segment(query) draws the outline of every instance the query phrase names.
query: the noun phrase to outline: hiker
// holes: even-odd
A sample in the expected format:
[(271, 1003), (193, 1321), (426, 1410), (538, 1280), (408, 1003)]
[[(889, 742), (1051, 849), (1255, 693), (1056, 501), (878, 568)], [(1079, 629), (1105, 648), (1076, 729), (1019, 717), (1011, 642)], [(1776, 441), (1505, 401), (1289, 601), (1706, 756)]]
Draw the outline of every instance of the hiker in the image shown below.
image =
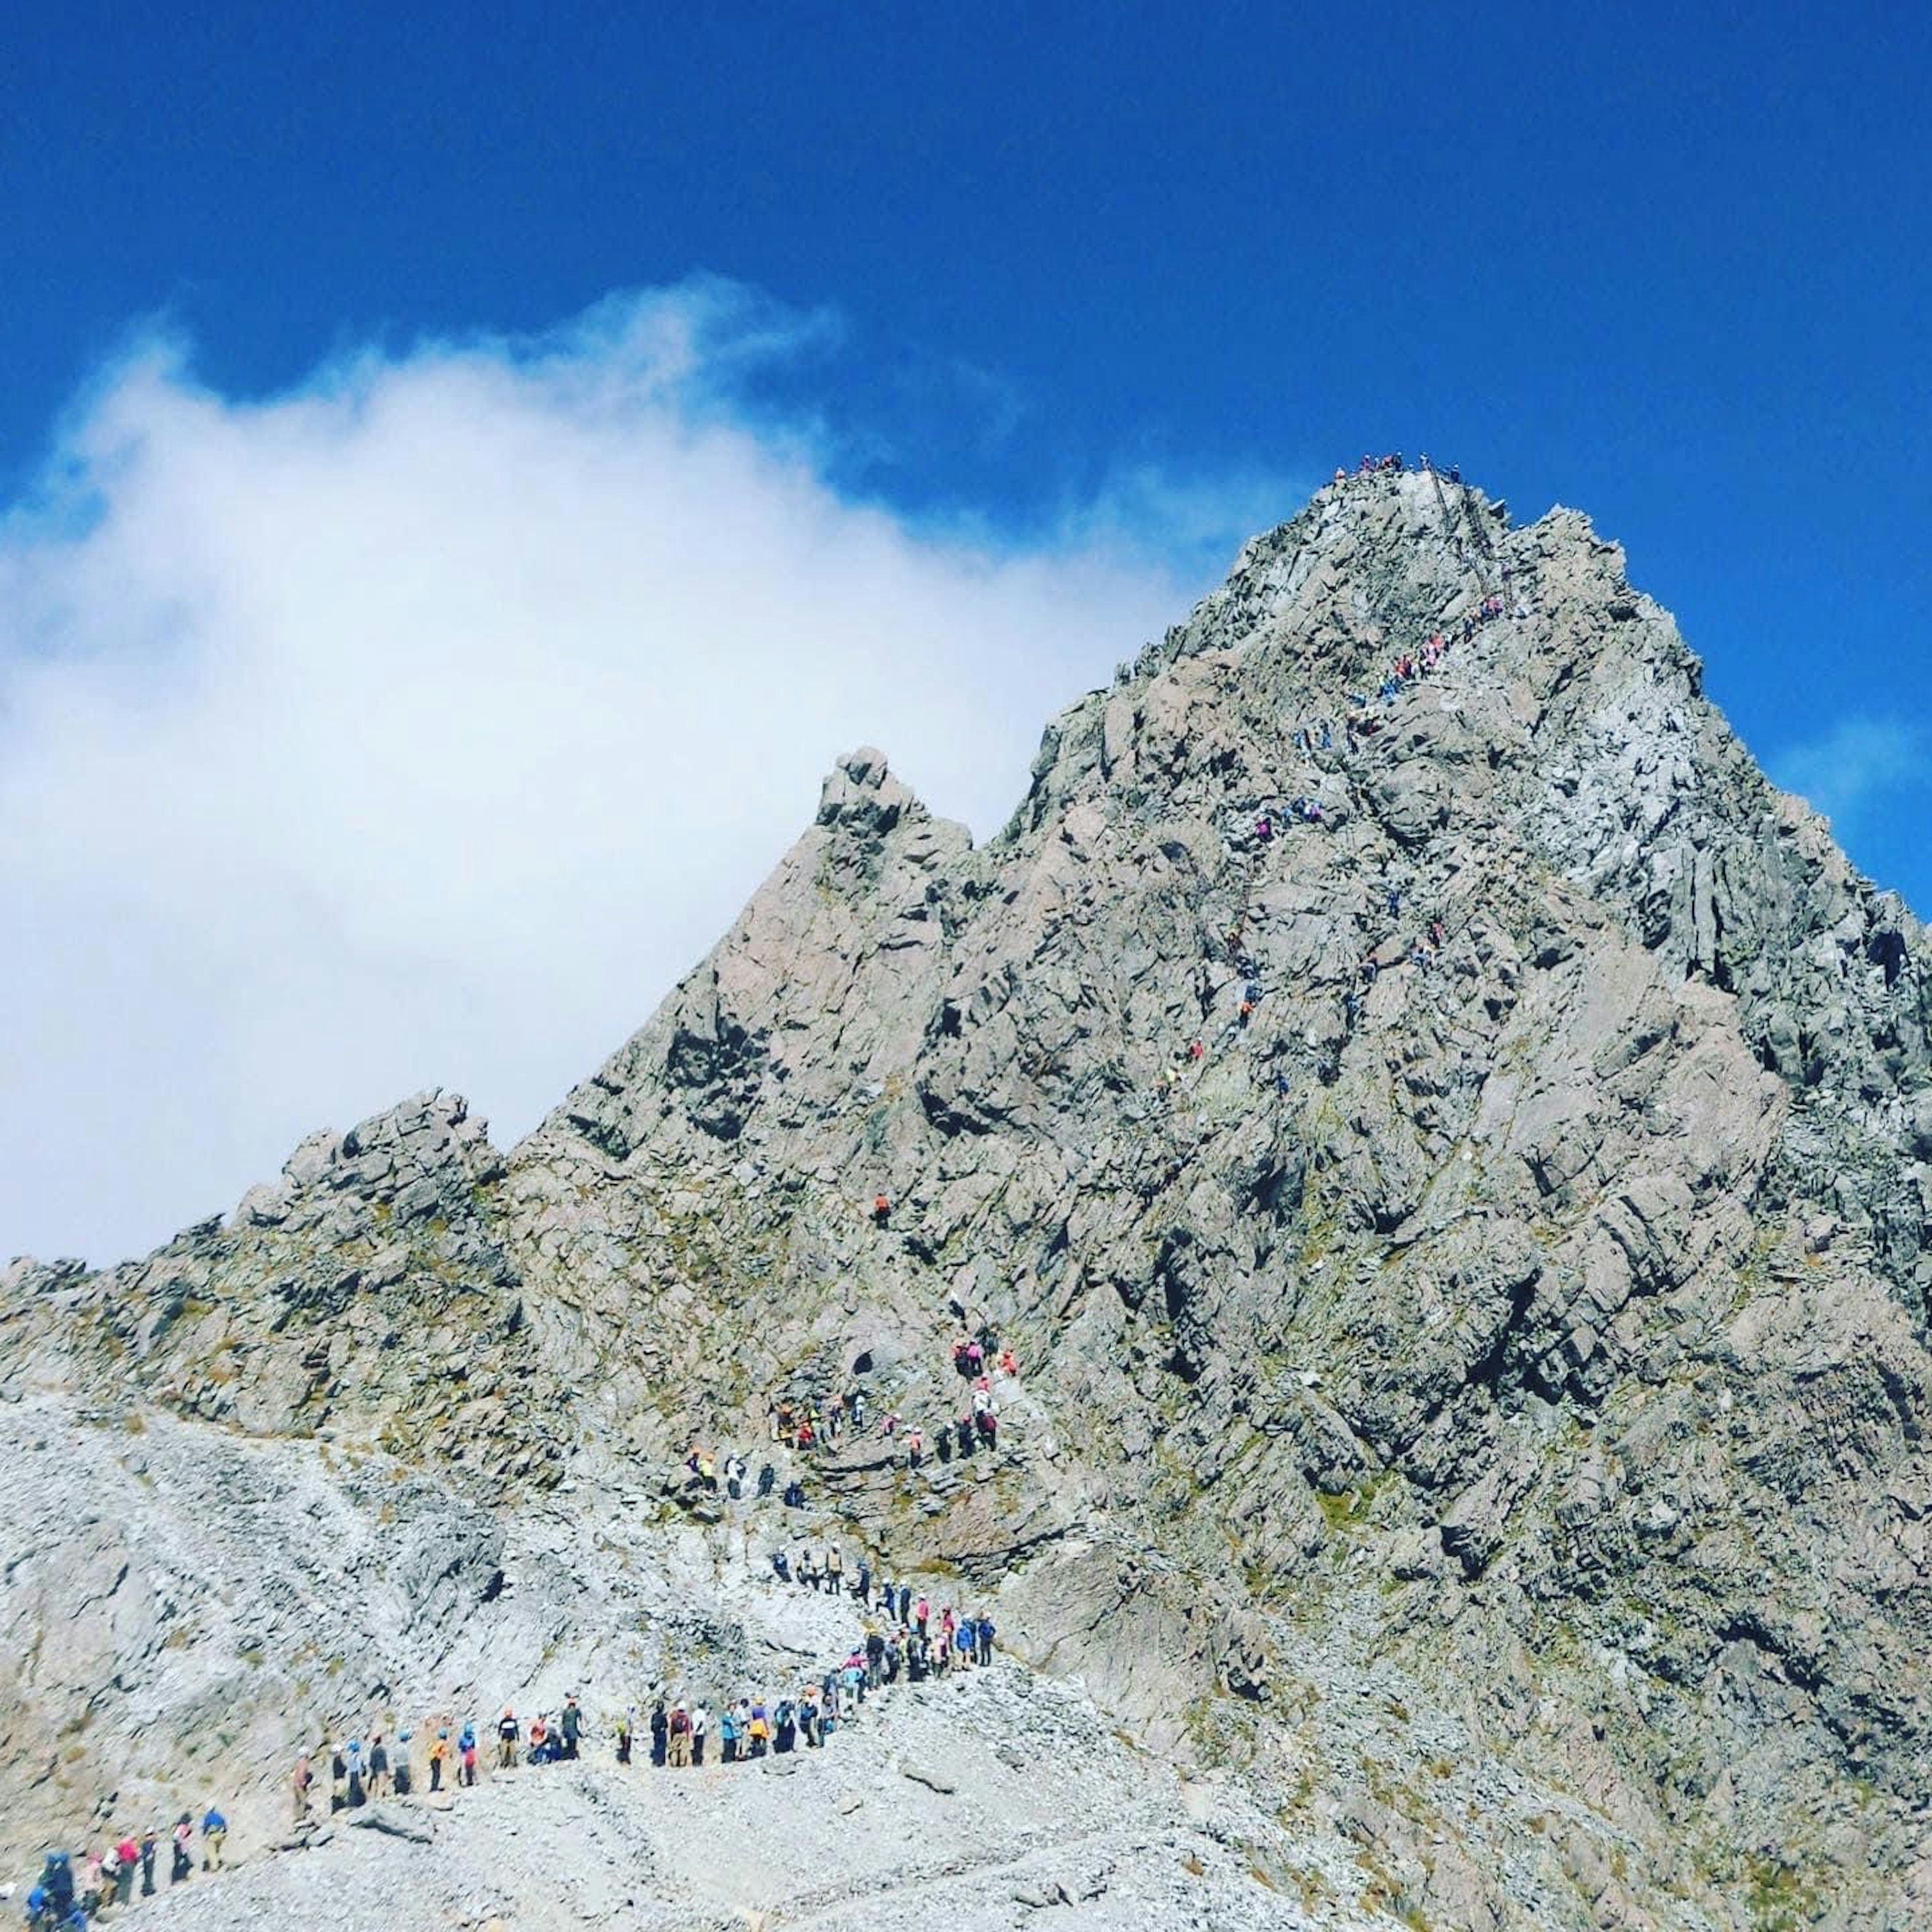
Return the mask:
[(151, 1829), (143, 1834), (140, 1849), (142, 1880), (141, 1892), (143, 1898), (154, 1896), (156, 1890), (154, 1872), (158, 1854), (157, 1834)]
[(914, 1619), (919, 1636), (923, 1638), (926, 1636), (930, 1612), (930, 1608), (928, 1599), (922, 1594), (916, 1604)]
[(583, 1726), (581, 1714), (574, 1693), (567, 1696), (560, 1722), (563, 1757), (574, 1760), (578, 1757), (579, 1742)]
[(976, 1419), (977, 1430), (989, 1449), (997, 1448), (998, 1416), (995, 1412), (989, 1409), (980, 1414)]
[(908, 1468), (916, 1468), (920, 1466), (923, 1447), (922, 1435), (916, 1427), (908, 1431), (906, 1439)]
[(61, 1850), (46, 1854), (39, 1888), (56, 1914), (64, 1915), (72, 1910), (75, 1901), (74, 1883), (69, 1854)]
[(830, 1593), (836, 1596), (842, 1592), (842, 1552), (839, 1546), (835, 1543), (828, 1547), (826, 1562), (826, 1588)]
[(460, 1782), (466, 1787), (472, 1787), (476, 1785), (478, 1751), (478, 1742), (472, 1724), (466, 1722), (458, 1742), (460, 1763)]
[(891, 1210), (889, 1197), (882, 1192), (875, 1196), (872, 1208), (872, 1215), (875, 1225), (883, 1228), (889, 1223)]
[(721, 1762), (728, 1764), (736, 1762), (739, 1732), (738, 1706), (728, 1701), (721, 1708), (718, 1723), (720, 1741)]
[(310, 1793), (314, 1778), (309, 1757), (305, 1754), (299, 1756), (291, 1780), (292, 1823), (298, 1828), (310, 1821)]
[(392, 1768), (393, 1791), (398, 1798), (411, 1795), (412, 1780), (410, 1744), (411, 1732), (405, 1729), (398, 1733), (398, 1748)]
[(691, 1760), (691, 1719), (685, 1703), (680, 1700), (671, 1712), (668, 1722), (668, 1762), (670, 1768), (688, 1768)]
[(976, 1634), (980, 1664), (990, 1666), (993, 1660), (992, 1653), (995, 1630), (994, 1622), (990, 1616), (982, 1615), (977, 1621)]
[(648, 1720), (652, 1738), (651, 1762), (654, 1766), (662, 1768), (667, 1763), (668, 1719), (664, 1699), (661, 1695), (656, 1700)]
[(172, 1832), (172, 1859), (170, 1882), (171, 1886), (190, 1878), (194, 1870), (191, 1854), (194, 1829), (190, 1814), (181, 1814)]
[(757, 1482), (757, 1494), (760, 1499), (770, 1498), (776, 1484), (776, 1470), (769, 1461), (761, 1466)]
[(691, 1762), (694, 1768), (702, 1768), (705, 1744), (710, 1724), (710, 1714), (705, 1704), (700, 1700), (694, 1707), (690, 1713)]
[(725, 1466), (728, 1494), (734, 1501), (742, 1499), (743, 1478), (746, 1472), (746, 1466), (742, 1460), (734, 1454), (727, 1458)]
[(498, 1750), (497, 1764), (500, 1770), (512, 1769), (514, 1764), (516, 1746), (520, 1737), (520, 1731), (512, 1709), (506, 1708), (497, 1726)]
[(202, 1871), (218, 1870), (223, 1869), (223, 1852), (227, 1828), (226, 1821), (220, 1810), (212, 1804), (204, 1815), (201, 1826), (203, 1842)]
[(628, 1708), (618, 1714), (615, 1720), (616, 1760), (620, 1765), (628, 1766), (632, 1761), (632, 1714)]
[(382, 1796), (389, 1780), (389, 1757), (380, 1732), (372, 1735), (368, 1761), (368, 1793), (372, 1802)]
[(131, 1834), (123, 1838), (116, 1847), (116, 1874), (114, 1902), (119, 1906), (131, 1903), (136, 1870), (140, 1862), (140, 1850), (138, 1844)]
[(780, 1580), (788, 1582), (792, 1580), (790, 1563), (787, 1553), (781, 1548), (771, 1552), (770, 1560), (774, 1572)]
[(530, 1724), (529, 1730), (529, 1761), (532, 1764), (540, 1764), (548, 1761), (550, 1731), (545, 1713), (540, 1712)]
[(441, 1791), (444, 1766), (451, 1753), (447, 1730), (439, 1730), (429, 1750), (430, 1780), (429, 1790), (433, 1794)]
[(862, 1556), (860, 1560), (855, 1584), (855, 1594), (862, 1607), (868, 1606), (871, 1595), (872, 1577), (868, 1562)]
[(802, 1484), (795, 1478), (788, 1483), (782, 1498), (783, 1504), (788, 1508), (804, 1508), (806, 1501), (805, 1493)]

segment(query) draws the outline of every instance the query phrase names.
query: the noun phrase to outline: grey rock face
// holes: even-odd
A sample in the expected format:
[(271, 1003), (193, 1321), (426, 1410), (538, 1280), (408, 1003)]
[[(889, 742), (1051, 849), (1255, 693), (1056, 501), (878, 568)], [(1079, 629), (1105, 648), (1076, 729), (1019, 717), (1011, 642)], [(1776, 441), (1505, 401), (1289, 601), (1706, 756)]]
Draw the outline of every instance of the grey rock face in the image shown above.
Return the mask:
[[(610, 1658), (640, 1601), (631, 1559), (663, 1550), (683, 1594), (644, 1600), (647, 1628), (752, 1657), (732, 1592), (778, 1506), (727, 1504), (683, 1481), (688, 1446), (734, 1444), (806, 1482), (816, 1532), (997, 1610), (1009, 1653), (1070, 1681), (1145, 1745), (1247, 1791), (1366, 1880), (1373, 1910), (1462, 1926), (1750, 1925), (1774, 1905), (1848, 1927), (1907, 1925), (1925, 1895), (1926, 1552), (1932, 986), (1923, 928), (1847, 865), (1819, 819), (1768, 785), (1712, 706), (1667, 614), (1628, 584), (1621, 553), (1568, 510), (1513, 529), (1500, 506), (1427, 475), (1350, 478), (1246, 548), (1225, 586), (1046, 732), (1026, 800), (986, 848), (927, 812), (871, 749), (839, 761), (811, 825), (716, 949), (640, 1030), (508, 1156), (439, 1095), (298, 1150), (278, 1182), (144, 1262), (103, 1274), (16, 1264), (0, 1300), (0, 1394), (99, 1426), (160, 1410), (182, 1428), (374, 1448), (421, 1484), (426, 1522), (482, 1511), (509, 1551), (567, 1551), (552, 1630), (582, 1658)], [(858, 1389), (936, 1438), (968, 1406), (950, 1346), (968, 1326), (1015, 1351), (1018, 1373), (996, 1377), (999, 1449), (908, 1466), (896, 1438), (853, 1437), (808, 1460), (764, 1438), (770, 1402)], [(444, 1669), (458, 1640), (433, 1622), (438, 1536), (428, 1533), (403, 1630)], [(1014, 1909), (1122, 1918), (1041, 1871)], [(20, 1722), (58, 1725), (79, 1678), (29, 1690)], [(128, 1535), (113, 1524), (59, 1546), (111, 1569)], [(468, 1615), (491, 1631), (502, 1613), (486, 1581)], [(1431, 660), (1384, 697), (1391, 664)]]

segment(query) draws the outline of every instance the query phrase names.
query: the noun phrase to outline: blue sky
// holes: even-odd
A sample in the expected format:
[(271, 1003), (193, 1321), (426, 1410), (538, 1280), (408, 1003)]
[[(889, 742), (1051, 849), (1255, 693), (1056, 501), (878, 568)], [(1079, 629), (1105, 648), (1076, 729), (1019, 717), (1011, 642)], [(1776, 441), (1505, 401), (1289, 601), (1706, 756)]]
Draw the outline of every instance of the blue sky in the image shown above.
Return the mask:
[[(219, 570), (256, 586), (241, 614), (278, 640), (275, 584), (298, 580), (352, 517), (329, 483), (379, 496), (427, 446), (384, 425), (432, 422), (447, 458), (422, 489), (464, 508), (444, 548), (530, 538), (518, 506), (470, 502), (457, 451), (514, 436), (560, 502), (622, 464), (572, 400), (594, 380), (647, 410), (675, 393), (676, 446), (764, 495), (763, 542), (833, 524), (853, 574), (826, 587), (825, 650), (852, 629), (836, 603), (888, 586), (907, 610), (975, 607), (907, 688), (944, 692), (1085, 586), (1094, 608), (1078, 637), (983, 680), (1027, 742), (1108, 647), (1100, 626), (1157, 628), (1226, 563), (1240, 533), (1291, 513), (1308, 484), (1366, 448), (1430, 448), (1532, 517), (1558, 500), (1587, 509), (1707, 660), (1708, 688), (1775, 775), (1807, 788), (1868, 870), (1932, 910), (1932, 678), (1924, 664), (1932, 510), (1927, 377), (1932, 189), (1919, 130), (1932, 38), (1927, 9), (1156, 7), (520, 7), (133, 9), (78, 1), (9, 20), (0, 122), (0, 515), (40, 615), (10, 646), (154, 689)], [(386, 1100), (418, 1070), (384, 1050), (346, 1085), (296, 1088), (286, 1120), (168, 1123), (170, 1140), (220, 1139), (220, 1185), (262, 1172), (288, 1121)], [(1024, 754), (988, 748), (981, 790), (908, 712), (878, 719), (933, 765), (934, 800), (986, 830)], [(714, 925), (810, 804), (787, 795), (700, 884), (664, 883)], [(652, 958), (636, 981), (585, 994), (579, 1030), (545, 1050), (580, 1058), (642, 1016), (673, 967)], [(46, 532), (123, 491), (86, 596), (49, 562)], [(302, 437), (310, 518), (243, 554)], [(544, 1062), (521, 1076), (511, 1124), (581, 1068)], [(158, 561), (190, 514), (204, 580), (176, 581)], [(189, 1076), (132, 1040), (116, 1051), (162, 1094)], [(844, 691), (856, 740), (883, 706), (861, 662)], [(572, 1003), (526, 962), (515, 992)], [(392, 958), (370, 1000), (402, 1010)], [(449, 959), (412, 932), (411, 970)], [(305, 1023), (290, 1010), (261, 1019), (281, 1038)], [(308, 935), (340, 945), (346, 914)], [(238, 1093), (253, 1063), (229, 1041)]]

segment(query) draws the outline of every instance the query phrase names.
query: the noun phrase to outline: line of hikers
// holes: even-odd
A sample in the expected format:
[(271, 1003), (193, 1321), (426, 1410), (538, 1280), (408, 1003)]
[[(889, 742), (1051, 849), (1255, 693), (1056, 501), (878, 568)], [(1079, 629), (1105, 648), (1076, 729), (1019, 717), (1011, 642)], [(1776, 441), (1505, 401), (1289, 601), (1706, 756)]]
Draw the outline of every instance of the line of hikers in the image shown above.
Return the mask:
[[(1017, 1379), (1019, 1367), (1011, 1346), (1002, 1346), (992, 1329), (982, 1327), (977, 1336), (963, 1334), (953, 1342), (950, 1359), (956, 1376), (970, 1384), (968, 1408), (956, 1419), (939, 1424), (933, 1432), (932, 1447), (942, 1462), (950, 1462), (955, 1456), (970, 1457), (982, 1444), (991, 1451), (998, 1448), (999, 1419), (989, 1364), (1004, 1378)], [(928, 1448), (924, 1428), (904, 1422), (896, 1412), (886, 1415), (880, 1428), (881, 1436), (896, 1437), (904, 1444), (908, 1469), (922, 1467)]]
[[(44, 1856), (41, 1873), (26, 1898), (26, 1923), (32, 1932), (76, 1932), (130, 1904), (136, 1897), (152, 1898), (158, 1890), (156, 1870), (164, 1834), (151, 1829), (136, 1838), (130, 1832), (98, 1850), (50, 1850)], [(170, 1852), (168, 1883), (172, 1886), (189, 1879), (194, 1871), (196, 1828), (190, 1814), (184, 1812), (164, 1838)], [(227, 1822), (218, 1808), (210, 1804), (202, 1818), (200, 1870), (209, 1873), (222, 1870)]]
[[(1391, 706), (1406, 688), (1434, 672), (1456, 642), (1466, 642), (1486, 626), (1508, 614), (1509, 605), (1503, 592), (1486, 592), (1459, 623), (1436, 628), (1418, 646), (1396, 656), (1376, 694)], [(1220, 1037), (1225, 1042), (1247, 1028), (1265, 994), (1259, 965), (1248, 949), (1244, 924), (1238, 922), (1225, 934), (1226, 954), (1243, 980), (1242, 996), (1235, 1015)], [(1286, 807), (1264, 806), (1252, 820), (1252, 838), (1256, 848), (1268, 847), (1291, 820), (1325, 826), (1330, 815), (1316, 797), (1296, 796)], [(1352, 709), (1342, 720), (1350, 752), (1382, 728), (1366, 693), (1346, 693)], [(1162, 1072), (1162, 1084), (1170, 1096), (1179, 1088), (1184, 1068), (1205, 1059), (1208, 1043), (1197, 1036), (1178, 1049)], [(1334, 722), (1319, 718), (1292, 734), (1294, 748), (1306, 756), (1334, 748)], [(1407, 950), (1406, 962), (1420, 970), (1428, 970), (1446, 939), (1446, 930), (1438, 918), (1429, 925), (1430, 946), (1416, 938)], [(1359, 970), (1363, 981), (1372, 985), (1382, 967), (1372, 951), (1362, 960)], [(1352, 988), (1343, 997), (1346, 1021), (1352, 1031), (1362, 1003)], [(1376, 464), (1364, 458), (1364, 467), (1401, 469), (1400, 453)], [(1277, 1070), (1273, 1084), (1283, 1096), (1292, 1090), (1286, 1073)], [(1390, 917), (1400, 912), (1400, 894), (1392, 890), (1388, 896)], [(1339, 1064), (1331, 1056), (1324, 1062), (1323, 1078), (1328, 1080)], [(1232, 844), (1241, 844), (1240, 833), (1228, 834)], [(1520, 604), (1516, 615), (1527, 614)]]

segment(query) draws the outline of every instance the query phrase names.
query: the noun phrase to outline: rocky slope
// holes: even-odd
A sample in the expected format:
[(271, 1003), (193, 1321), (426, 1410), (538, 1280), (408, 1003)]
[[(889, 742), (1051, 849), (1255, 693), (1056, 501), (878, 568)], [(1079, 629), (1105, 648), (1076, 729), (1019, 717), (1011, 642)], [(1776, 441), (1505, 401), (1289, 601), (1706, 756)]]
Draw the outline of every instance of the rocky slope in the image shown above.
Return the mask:
[[(1932, 1910), (1926, 1770), (1927, 1313), (1932, 1304), (1932, 982), (1922, 928), (1847, 866), (1821, 820), (1769, 787), (1701, 692), (1697, 662), (1583, 518), (1565, 510), (1514, 529), (1500, 506), (1425, 474), (1340, 481), (1244, 553), (1224, 587), (1048, 729), (1020, 809), (985, 848), (928, 813), (873, 752), (840, 762), (812, 825), (720, 944), (637, 1035), (507, 1156), (440, 1095), (298, 1150), (280, 1182), (143, 1262), (100, 1274), (16, 1263), (0, 1299), (0, 1505), (10, 1532), (0, 1622), (28, 1664), (0, 1700), (14, 1848), (75, 1812), (274, 1768), (295, 1739), (392, 1705), (748, 1665), (760, 1654), (743, 1598), (778, 1506), (725, 1508), (683, 1480), (693, 1440), (800, 1465), (816, 1525), (999, 1613), (1005, 1644), (1163, 1760), (1234, 1780), (1255, 1888), (1301, 1856), (1360, 1882), (1296, 1906), (1456, 1925), (1906, 1925)], [(769, 1403), (845, 1391), (932, 1430), (964, 1406), (949, 1346), (966, 1324), (1014, 1348), (997, 1454), (907, 1466), (875, 1436), (802, 1460), (760, 1444)], [(1448, 651), (1383, 698), (1388, 667), (1441, 632)]]

